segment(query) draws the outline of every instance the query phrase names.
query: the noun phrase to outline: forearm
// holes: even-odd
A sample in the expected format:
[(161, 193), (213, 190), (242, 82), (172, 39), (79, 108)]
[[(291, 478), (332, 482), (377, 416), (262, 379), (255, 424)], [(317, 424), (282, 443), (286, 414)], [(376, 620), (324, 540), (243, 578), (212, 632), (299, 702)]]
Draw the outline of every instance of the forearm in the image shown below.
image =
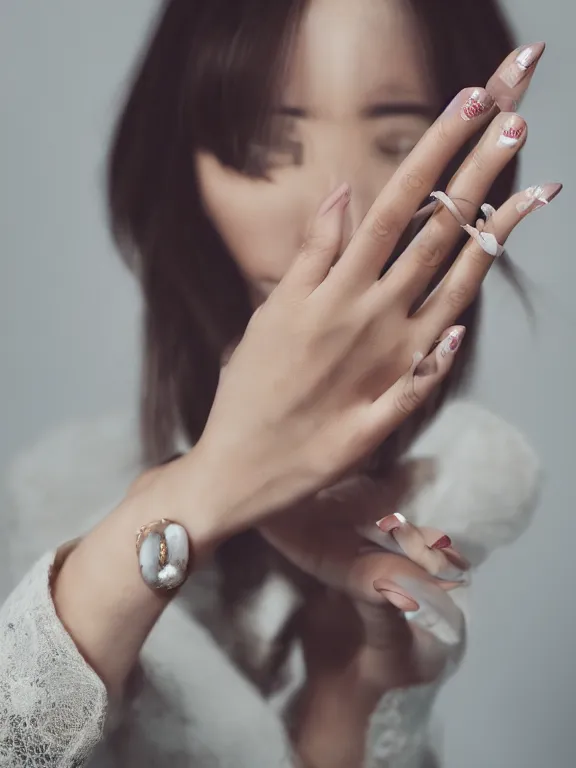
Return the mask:
[(302, 690), (294, 713), (293, 737), (296, 750), (306, 768), (360, 768), (364, 765), (366, 740), (370, 719), (384, 691), (376, 692), (362, 684), (358, 663), (354, 661), (347, 667), (331, 675), (311, 676)]
[[(86, 660), (102, 679), (111, 693), (119, 693), (129, 672), (134, 665), (145, 639), (168, 604), (172, 593), (162, 594), (147, 587), (140, 574), (135, 545), (137, 530), (143, 525), (164, 517), (180, 522), (189, 533), (195, 559), (200, 558), (210, 549), (218, 531), (218, 520), (225, 520), (228, 503), (213, 476), (203, 463), (189, 460), (178, 466), (163, 468), (161, 479), (145, 482), (84, 538), (65, 560), (53, 583), (53, 595), (56, 609), (60, 619)], [(186, 484), (181, 483), (186, 472)]]
[(111, 693), (118, 693), (135, 661), (146, 637), (170, 600), (149, 590), (140, 577), (134, 546), (136, 529), (146, 521), (131, 504), (123, 503), (95, 529), (87, 535), (67, 557), (52, 586), (55, 607), (60, 619), (86, 660), (102, 679)]

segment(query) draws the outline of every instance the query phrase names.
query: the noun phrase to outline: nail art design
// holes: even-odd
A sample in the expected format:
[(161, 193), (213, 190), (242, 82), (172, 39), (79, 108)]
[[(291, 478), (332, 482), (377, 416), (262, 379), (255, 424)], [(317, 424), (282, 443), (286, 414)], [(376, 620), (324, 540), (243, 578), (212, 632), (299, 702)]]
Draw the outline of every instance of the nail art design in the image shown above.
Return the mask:
[(518, 86), (539, 60), (545, 48), (545, 43), (539, 42), (527, 46), (521, 49), (512, 64), (501, 73), (500, 78), (503, 82), (511, 88)]
[(377, 527), (381, 530), (386, 533), (390, 533), (395, 530), (399, 528), (402, 524), (406, 524), (407, 520), (402, 514), (398, 512), (387, 516), (380, 520), (376, 522)]
[(525, 72), (535, 63), (545, 48), (543, 43), (538, 43), (532, 46), (529, 46), (520, 51), (516, 59), (516, 63), (519, 68)]
[(468, 121), (475, 119), (483, 114), (492, 108), (494, 101), (493, 97), (486, 91), (481, 89), (475, 89), (463, 106), (460, 113), (463, 120)]
[(511, 148), (518, 144), (524, 134), (525, 128), (525, 124), (519, 122), (517, 118), (513, 117), (506, 122), (503, 128), (497, 143), (497, 146), (502, 147)]
[(563, 187), (561, 183), (546, 183), (546, 184), (529, 187), (524, 193), (525, 199), (517, 204), (516, 208), (519, 213), (525, 213), (532, 212), (548, 204), (559, 194)]
[(454, 354), (459, 349), (466, 330), (462, 328), (453, 330), (441, 343), (439, 346), (439, 352), (442, 358), (450, 354)]
[(452, 542), (449, 536), (444, 535), (434, 543), (431, 547), (431, 549), (443, 549), (448, 548), (452, 546)]

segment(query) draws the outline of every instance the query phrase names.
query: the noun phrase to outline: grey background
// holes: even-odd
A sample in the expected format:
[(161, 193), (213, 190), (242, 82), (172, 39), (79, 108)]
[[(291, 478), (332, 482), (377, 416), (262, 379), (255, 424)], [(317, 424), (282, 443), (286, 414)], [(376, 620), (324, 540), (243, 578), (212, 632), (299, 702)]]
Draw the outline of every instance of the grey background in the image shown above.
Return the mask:
[[(546, 466), (547, 482), (537, 520), (517, 545), (496, 555), (477, 578), (470, 648), (463, 670), (442, 694), (438, 708), (443, 720), (447, 768), (570, 766), (576, 764), (573, 606), (576, 571), (573, 554), (576, 530), (574, 479), (575, 432), (573, 335), (576, 313), (572, 302), (576, 268), (571, 226), (574, 216), (575, 153), (573, 148), (574, 30), (575, 11), (562, 0), (507, 0), (507, 5), (523, 43), (544, 39), (550, 46), (522, 111), (530, 126), (529, 147), (523, 159), (522, 184), (561, 179), (567, 186), (561, 198), (514, 234), (510, 249), (533, 283), (532, 297), (537, 313), (537, 331), (532, 332), (516, 297), (495, 274), (489, 279), (476, 397), (522, 428), (538, 449)], [(95, 416), (133, 404), (137, 383), (138, 297), (131, 280), (119, 264), (106, 233), (101, 191), (101, 171), (105, 143), (124, 75), (141, 40), (155, 0), (102, 0), (85, 4), (70, 0), (0, 0), (0, 472), (5, 470), (10, 459), (41, 433), (76, 417)]]

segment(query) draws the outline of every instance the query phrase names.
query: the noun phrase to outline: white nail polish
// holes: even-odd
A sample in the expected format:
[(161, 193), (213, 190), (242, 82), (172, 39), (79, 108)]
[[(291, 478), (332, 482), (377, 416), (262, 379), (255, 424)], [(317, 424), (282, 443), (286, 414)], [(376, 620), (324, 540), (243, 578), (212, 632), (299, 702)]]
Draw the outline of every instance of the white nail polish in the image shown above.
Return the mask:
[(562, 184), (558, 183), (547, 183), (530, 187), (524, 192), (525, 199), (517, 204), (516, 208), (519, 213), (531, 212), (550, 203), (562, 190)]
[(468, 574), (455, 566), (450, 565), (445, 568), (436, 575), (437, 578), (443, 581), (456, 582), (467, 586), (470, 582), (470, 578)]
[(455, 329), (441, 342), (439, 349), (439, 353), (443, 358), (450, 354), (454, 354), (460, 347), (464, 334), (464, 329)]
[(513, 117), (506, 121), (503, 127), (497, 143), (497, 147), (511, 148), (515, 147), (520, 142), (525, 130), (525, 124), (516, 117)]

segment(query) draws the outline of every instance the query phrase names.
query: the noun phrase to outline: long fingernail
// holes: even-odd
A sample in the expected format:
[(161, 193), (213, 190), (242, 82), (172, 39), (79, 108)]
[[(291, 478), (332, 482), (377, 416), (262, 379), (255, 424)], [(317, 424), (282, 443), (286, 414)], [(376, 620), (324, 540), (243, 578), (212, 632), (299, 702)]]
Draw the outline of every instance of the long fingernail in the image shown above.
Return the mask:
[(561, 191), (564, 186), (560, 183), (544, 183), (546, 184), (529, 187), (524, 193), (525, 199), (517, 204), (516, 208), (519, 213), (527, 213), (532, 212), (550, 203)]
[(374, 582), (374, 589), (396, 607), (402, 611), (418, 611), (420, 607), (418, 602), (412, 597), (401, 587), (393, 581), (386, 580), (378, 581)]
[(445, 535), (432, 544), (431, 549), (443, 549), (448, 548), (452, 546), (452, 542), (449, 536)]
[(523, 119), (515, 115), (513, 115), (507, 119), (502, 128), (497, 144), (498, 147), (512, 148), (516, 146), (523, 136), (526, 128), (526, 125)]
[(515, 59), (500, 75), (500, 79), (511, 88), (516, 88), (522, 81), (534, 67), (541, 57), (545, 49), (545, 42), (537, 42), (524, 47), (520, 50)]
[(494, 104), (494, 98), (489, 92), (484, 89), (476, 88), (470, 95), (460, 110), (460, 114), (463, 120), (470, 121), (479, 117), (484, 114), (492, 108)]
[(437, 578), (443, 581), (454, 582), (460, 584), (465, 584), (469, 582), (469, 578), (468, 574), (455, 566), (449, 565), (438, 573), (436, 575)]
[(337, 188), (324, 202), (321, 206), (318, 212), (318, 216), (322, 216), (326, 214), (336, 206), (340, 201), (345, 199), (348, 200), (351, 192), (350, 187), (346, 182)]
[(516, 62), (519, 68), (526, 71), (531, 67), (539, 60), (543, 53), (545, 48), (545, 42), (541, 41), (529, 45), (521, 50), (516, 58)]
[(451, 331), (451, 332), (440, 344), (438, 348), (438, 353), (441, 357), (445, 357), (451, 354), (455, 354), (460, 347), (464, 338), (466, 332), (466, 328), (462, 326)]
[(386, 533), (390, 533), (395, 530), (399, 528), (403, 524), (407, 523), (407, 519), (400, 513), (396, 513), (387, 516), (376, 522), (377, 527), (381, 530)]

